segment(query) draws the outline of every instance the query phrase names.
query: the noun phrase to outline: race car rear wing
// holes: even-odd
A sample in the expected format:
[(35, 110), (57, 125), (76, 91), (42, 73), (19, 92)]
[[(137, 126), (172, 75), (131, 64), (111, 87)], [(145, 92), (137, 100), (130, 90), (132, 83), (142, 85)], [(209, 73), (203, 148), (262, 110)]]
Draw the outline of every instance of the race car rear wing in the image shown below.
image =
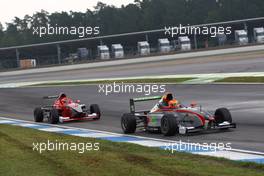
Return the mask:
[(58, 95), (53, 95), (55, 96), (44, 96), (43, 99), (55, 99), (59, 97)]
[(152, 101), (150, 100), (159, 100), (163, 97), (161, 96), (151, 96), (149, 97), (143, 97), (130, 99), (130, 112), (133, 113), (146, 112), (144, 111), (136, 111), (135, 108), (135, 102)]

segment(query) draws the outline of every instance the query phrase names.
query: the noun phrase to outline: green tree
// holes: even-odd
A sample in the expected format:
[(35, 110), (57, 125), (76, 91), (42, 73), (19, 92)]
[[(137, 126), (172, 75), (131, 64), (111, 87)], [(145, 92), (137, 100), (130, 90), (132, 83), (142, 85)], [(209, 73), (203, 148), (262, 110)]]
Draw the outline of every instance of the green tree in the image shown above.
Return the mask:
[(264, 16), (264, 0), (178, 0), (135, 0), (135, 2), (119, 8), (107, 5), (101, 2), (98, 3), (93, 11), (87, 9), (87, 12), (76, 12), (72, 11), (68, 12), (56, 12), (51, 14), (44, 10), (37, 12), (32, 15), (27, 15), (22, 19), (15, 17), (13, 21), (7, 24), (6, 29), (3, 29), (2, 25), (0, 25), (0, 47), (6, 46), (27, 44), (63, 40), (77, 38), (78, 36), (61, 35), (53, 36), (46, 36), (41, 38), (36, 35), (33, 35), (33, 27), (38, 27), (50, 25), (53, 26), (63, 26), (67, 27), (76, 26), (99, 26), (102, 35), (122, 33), (156, 29), (166, 26), (177, 25), (181, 24), (186, 25), (233, 20), (234, 20)]

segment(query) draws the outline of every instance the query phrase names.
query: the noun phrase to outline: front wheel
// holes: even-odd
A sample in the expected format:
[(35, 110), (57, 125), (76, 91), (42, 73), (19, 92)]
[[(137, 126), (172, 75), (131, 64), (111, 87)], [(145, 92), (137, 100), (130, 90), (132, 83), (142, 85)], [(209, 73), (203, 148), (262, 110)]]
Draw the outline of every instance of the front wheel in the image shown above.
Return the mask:
[(43, 122), (44, 117), (43, 114), (43, 109), (42, 111), (41, 107), (38, 107), (34, 109), (34, 121), (37, 122)]
[(171, 136), (175, 135), (178, 131), (178, 123), (176, 117), (172, 114), (167, 114), (163, 116), (161, 120), (161, 133), (165, 136)]
[(50, 113), (50, 115), (48, 119), (48, 122), (52, 124), (57, 124), (59, 121), (59, 113), (57, 109), (52, 109)]
[(215, 113), (215, 120), (217, 124), (222, 123), (225, 121), (230, 122), (228, 123), (232, 123), (232, 117), (230, 111), (226, 108), (220, 108), (216, 110)]
[(123, 130), (124, 133), (126, 134), (135, 133), (137, 124), (136, 123), (136, 116), (130, 113), (126, 114), (124, 114), (121, 119), (121, 126)]
[(100, 106), (96, 104), (92, 104), (91, 106), (90, 104), (90, 112), (91, 114), (96, 113), (97, 115), (97, 117), (93, 119), (98, 120), (99, 120), (101, 116), (101, 112), (99, 107)]

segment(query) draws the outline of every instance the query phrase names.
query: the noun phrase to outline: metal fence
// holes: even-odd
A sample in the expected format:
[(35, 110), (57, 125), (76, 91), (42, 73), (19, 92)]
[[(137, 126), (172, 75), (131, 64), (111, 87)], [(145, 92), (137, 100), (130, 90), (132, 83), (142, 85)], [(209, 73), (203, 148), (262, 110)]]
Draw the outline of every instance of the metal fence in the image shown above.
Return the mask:
[[(37, 63), (37, 66), (43, 66), (59, 64), (69, 64), (87, 62), (93, 62), (101, 60), (97, 58), (97, 46), (103, 44), (109, 46), (115, 43), (119, 43), (123, 45), (126, 58), (138, 57), (137, 48), (137, 41), (147, 41), (150, 43), (151, 51), (151, 55), (159, 54), (157, 47), (158, 47), (158, 38), (168, 38), (172, 46), (179, 36), (179, 34), (173, 37), (165, 35), (165, 29), (154, 30), (137, 32), (102, 36), (90, 38), (86, 38), (71, 40), (37, 44), (0, 48), (0, 69), (7, 69), (20, 67), (20, 59), (35, 59)], [(191, 41), (192, 50), (203, 49), (208, 49), (216, 47), (231, 47), (235, 45), (234, 40), (235, 40), (234, 31), (240, 29), (244, 29), (248, 32), (249, 44), (253, 44), (253, 28), (258, 27), (264, 27), (264, 17), (257, 18), (247, 19), (233, 21), (205, 24), (195, 25), (191, 27), (229, 26), (232, 28), (232, 34), (227, 36), (225, 43), (220, 43), (217, 37), (213, 38), (208, 35), (199, 35), (193, 34), (188, 36)], [(73, 57), (78, 48), (87, 48), (89, 52), (88, 58), (81, 58), (69, 59), (69, 57)], [(176, 47), (171, 52), (175, 53), (180, 52)]]

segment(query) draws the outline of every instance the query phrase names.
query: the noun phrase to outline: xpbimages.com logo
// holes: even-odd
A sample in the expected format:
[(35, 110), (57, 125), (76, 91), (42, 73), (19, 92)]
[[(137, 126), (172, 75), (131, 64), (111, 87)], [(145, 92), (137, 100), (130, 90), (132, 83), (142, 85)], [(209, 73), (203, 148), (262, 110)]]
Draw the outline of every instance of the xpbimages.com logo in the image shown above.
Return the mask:
[(47, 26), (33, 27), (33, 35), (37, 35), (40, 37), (42, 37), (48, 35), (74, 35), (80, 37), (78, 38), (82, 38), (93, 35), (99, 35), (100, 33), (100, 27), (96, 26), (95, 27), (87, 26), (86, 27), (82, 26), (77, 27), (75, 26), (65, 27), (67, 26), (57, 26), (59, 25), (51, 26), (49, 23)]
[(166, 144), (164, 149), (171, 152), (172, 154), (176, 152), (184, 152), (188, 151), (199, 152), (203, 151), (204, 152), (212, 152), (223, 151), (227, 151), (232, 149), (231, 147), (231, 143), (205, 143), (207, 142), (201, 143), (190, 143), (188, 139), (188, 142), (183, 142), (180, 140), (179, 142), (171, 143), (166, 143)]
[(208, 35), (212, 37), (213, 38), (218, 36), (216, 35), (224, 35), (222, 34), (228, 35), (232, 34), (232, 28), (228, 26), (229, 27), (217, 26), (219, 27), (213, 26), (192, 26), (186, 25), (188, 26), (184, 26), (181, 24), (178, 26), (165, 26), (164, 31), (165, 29), (165, 35), (170, 35), (168, 36), (174, 37), (178, 35)]
[(100, 149), (100, 144), (98, 143), (74, 143), (76, 142), (69, 143), (65, 142), (53, 141), (48, 140), (45, 142), (40, 142), (32, 143), (32, 147), (33, 151), (36, 151), (40, 153), (40, 154), (46, 151), (74, 151), (82, 154), (83, 153), (89, 151), (99, 151)]
[(148, 84), (132, 84), (118, 83), (115, 82), (111, 84), (102, 84), (98, 85), (98, 93), (102, 93), (106, 95), (109, 95), (115, 93), (142, 93), (147, 96), (152, 94), (153, 93), (162, 93), (166, 92), (166, 85)]

